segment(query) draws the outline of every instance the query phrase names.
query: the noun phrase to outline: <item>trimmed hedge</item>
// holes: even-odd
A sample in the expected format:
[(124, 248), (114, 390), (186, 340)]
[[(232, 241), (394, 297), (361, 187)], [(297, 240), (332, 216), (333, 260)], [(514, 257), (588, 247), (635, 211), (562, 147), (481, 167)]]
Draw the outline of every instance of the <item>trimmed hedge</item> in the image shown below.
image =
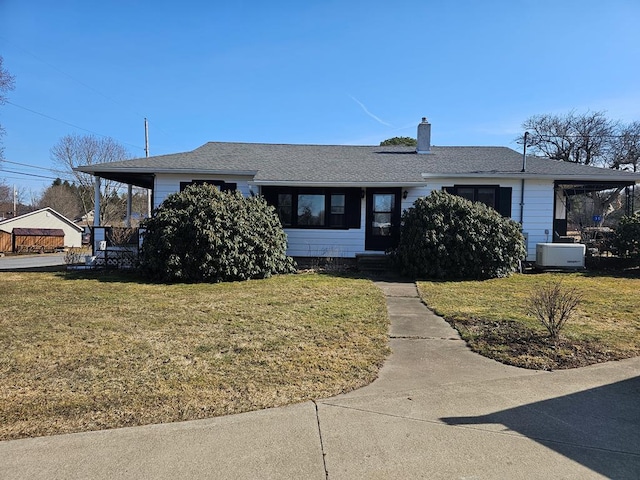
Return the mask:
[(277, 273), (291, 273), (295, 271), (295, 265), (292, 259), (286, 256), (286, 236), (274, 209), (266, 203), (262, 197), (243, 197), (240, 192), (222, 192), (210, 185), (191, 185), (181, 192), (169, 195), (155, 211), (153, 216), (142, 223), (141, 227), (145, 229), (141, 255), (141, 272), (152, 280), (166, 282), (214, 282), (244, 280), (255, 278), (265, 278)]
[(419, 198), (414, 205), (403, 213), (399, 245), (392, 254), (393, 262), (402, 274), (415, 278), (456, 279), (483, 279), (507, 276), (518, 269), (520, 261), (526, 257), (526, 251), (519, 223), (501, 216), (497, 211), (479, 202), (473, 203), (461, 197), (434, 190), (428, 197)]

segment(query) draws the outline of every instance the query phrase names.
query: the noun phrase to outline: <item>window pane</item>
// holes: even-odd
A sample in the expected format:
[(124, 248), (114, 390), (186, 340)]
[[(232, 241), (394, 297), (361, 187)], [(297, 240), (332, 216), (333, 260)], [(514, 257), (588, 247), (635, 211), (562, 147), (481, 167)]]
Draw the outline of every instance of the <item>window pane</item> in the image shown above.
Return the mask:
[(331, 196), (331, 214), (345, 214), (345, 194), (336, 194)]
[(290, 194), (278, 194), (278, 205), (281, 206), (291, 206), (292, 204), (292, 195)]
[(325, 205), (325, 195), (302, 194), (298, 196), (298, 209), (297, 213), (298, 217), (298, 225), (310, 225), (319, 226), (324, 225)]
[(395, 194), (373, 194), (373, 212), (392, 212), (394, 208)]
[(474, 188), (464, 187), (458, 187), (457, 190), (457, 195), (461, 197), (465, 198), (473, 202), (473, 201), (477, 200), (475, 198), (474, 192), (475, 194), (475, 190)]
[(277, 212), (281, 222), (283, 226), (288, 226), (292, 225), (292, 194), (278, 194), (278, 201)]
[(481, 202), (493, 208), (496, 206), (495, 201), (495, 188), (478, 188), (477, 199), (478, 202)]
[(391, 235), (391, 223), (392, 213), (373, 213), (372, 232), (373, 236), (387, 236)]

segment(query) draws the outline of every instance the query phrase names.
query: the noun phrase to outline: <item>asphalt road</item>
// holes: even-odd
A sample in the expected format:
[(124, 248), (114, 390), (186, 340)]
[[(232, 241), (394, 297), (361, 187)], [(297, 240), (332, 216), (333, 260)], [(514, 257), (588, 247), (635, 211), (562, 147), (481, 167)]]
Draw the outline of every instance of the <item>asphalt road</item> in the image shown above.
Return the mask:
[(49, 269), (53, 267), (65, 266), (65, 253), (54, 253), (52, 254), (22, 255), (8, 256), (0, 257), (0, 271), (5, 270), (4, 271), (42, 269)]

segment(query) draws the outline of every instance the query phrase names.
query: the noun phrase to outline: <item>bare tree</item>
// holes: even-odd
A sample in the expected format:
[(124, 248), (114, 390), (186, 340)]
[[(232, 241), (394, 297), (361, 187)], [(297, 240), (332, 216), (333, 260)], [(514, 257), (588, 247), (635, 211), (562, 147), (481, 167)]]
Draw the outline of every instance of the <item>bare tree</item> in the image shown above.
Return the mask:
[(55, 182), (44, 191), (38, 202), (39, 208), (50, 207), (61, 214), (70, 219), (75, 219), (83, 214), (83, 210), (77, 189), (67, 181), (63, 182), (58, 178)]
[[(95, 210), (94, 181), (93, 176), (74, 170), (77, 166), (98, 164), (124, 160), (129, 157), (127, 150), (113, 139), (109, 137), (102, 138), (92, 135), (81, 135), (72, 134), (61, 138), (57, 144), (53, 146), (50, 152), (53, 161), (68, 171), (73, 177), (78, 188), (78, 195), (85, 214)], [(122, 202), (117, 190), (121, 184), (114, 181), (103, 179), (100, 193), (101, 199), (100, 224), (105, 225), (121, 220)]]
[(0, 179), (0, 218), (3, 218), (4, 216), (13, 212), (13, 191), (11, 187), (7, 185)]
[(640, 122), (636, 121), (626, 125), (622, 125), (619, 130), (617, 136), (613, 139), (611, 151), (612, 155), (612, 168), (621, 169), (629, 166), (635, 172), (640, 171)]
[(616, 123), (608, 119), (603, 112), (590, 112), (579, 114), (572, 111), (563, 116), (550, 114), (532, 116), (523, 123), (523, 128), (529, 132), (528, 145), (533, 153), (541, 154), (552, 159), (587, 165), (611, 166), (609, 155), (611, 141), (615, 133)]
[[(15, 86), (15, 80), (13, 76), (3, 67), (3, 58), (4, 57), (0, 56), (0, 105), (3, 105), (6, 101), (6, 92), (13, 90)], [(4, 147), (0, 142), (0, 162), (3, 158)], [(4, 129), (0, 124), (0, 139), (4, 134)]]
[[(565, 115), (544, 114), (532, 116), (523, 123), (523, 128), (529, 132), (528, 139), (528, 145), (533, 153), (542, 155), (557, 160), (586, 165), (615, 168), (616, 163), (614, 151), (620, 128), (619, 123), (608, 119), (604, 112), (589, 112), (578, 114), (572, 111)], [(616, 188), (607, 190), (584, 193), (588, 201), (580, 202), (584, 207), (588, 207), (590, 214), (586, 212), (572, 212), (572, 217), (578, 215), (585, 218), (600, 217), (602, 223), (607, 216), (614, 211), (616, 206), (620, 203), (620, 194), (623, 188)], [(621, 146), (619, 156), (624, 156)]]

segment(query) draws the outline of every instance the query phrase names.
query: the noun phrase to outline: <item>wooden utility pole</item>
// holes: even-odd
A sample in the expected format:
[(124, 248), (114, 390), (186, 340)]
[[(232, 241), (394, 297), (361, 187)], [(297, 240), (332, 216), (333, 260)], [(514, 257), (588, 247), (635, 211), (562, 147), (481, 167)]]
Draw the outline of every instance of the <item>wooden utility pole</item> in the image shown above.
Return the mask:
[[(149, 156), (149, 151), (148, 128), (148, 124), (146, 116), (144, 119), (145, 137), (145, 155), (147, 159)], [(152, 194), (151, 196), (152, 190), (147, 188), (147, 218), (151, 218), (152, 204), (151, 206), (152, 198)]]

